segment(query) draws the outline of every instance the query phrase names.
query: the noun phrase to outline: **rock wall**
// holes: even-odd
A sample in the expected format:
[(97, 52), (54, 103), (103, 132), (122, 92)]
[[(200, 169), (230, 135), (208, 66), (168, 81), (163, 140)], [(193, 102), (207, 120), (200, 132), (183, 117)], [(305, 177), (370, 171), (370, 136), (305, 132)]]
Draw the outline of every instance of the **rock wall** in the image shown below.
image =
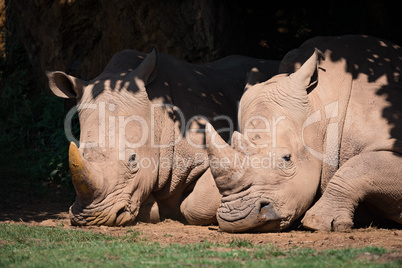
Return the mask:
[[(349, 2), (323, 2), (319, 5), (307, 2), (246, 0), (242, 1), (224, 0), (172, 0), (166, 1), (148, 0), (0, 0), (0, 6), (6, 4), (8, 38), (6, 47), (22, 43), (29, 57), (34, 70), (42, 77), (42, 83), (46, 86), (45, 70), (61, 70), (73, 75), (86, 79), (94, 78), (101, 72), (113, 54), (125, 48), (131, 48), (148, 53), (154, 45), (160, 52), (168, 53), (191, 62), (207, 62), (233, 53), (264, 58), (279, 59), (288, 51), (298, 46), (308, 38), (319, 35), (368, 34), (388, 39), (398, 44), (402, 44), (402, 35), (399, 34), (402, 22), (399, 12), (390, 2), (378, 0), (360, 0)], [(9, 54), (8, 66), (16, 63)]]
[(43, 72), (47, 70), (61, 70), (86, 79), (94, 78), (101, 72), (113, 54), (125, 48), (132, 48), (148, 53), (154, 45), (161, 52), (169, 53), (192, 62), (210, 61), (231, 53), (239, 49), (240, 44), (230, 43), (235, 39), (241, 39), (242, 35), (237, 29), (242, 28), (237, 25), (236, 15), (237, 5), (231, 1), (193, 0), (188, 1), (126, 0), (44, 0), (29, 1), (24, 0), (14, 0), (9, 2), (10, 16), (15, 23), (15, 32), (20, 35), (33, 65)]

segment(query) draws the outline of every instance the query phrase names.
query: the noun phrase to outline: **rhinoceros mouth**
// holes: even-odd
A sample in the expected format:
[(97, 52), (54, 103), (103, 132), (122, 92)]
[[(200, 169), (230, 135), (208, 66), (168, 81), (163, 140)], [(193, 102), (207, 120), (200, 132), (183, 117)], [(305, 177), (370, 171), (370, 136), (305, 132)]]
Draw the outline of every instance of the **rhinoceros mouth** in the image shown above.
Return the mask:
[(101, 209), (95, 206), (84, 206), (77, 200), (70, 208), (69, 212), (70, 216), (70, 221), (72, 225), (79, 226), (103, 225), (110, 226), (125, 226), (130, 224), (134, 222), (136, 215), (137, 214), (130, 211), (125, 203), (118, 203), (110, 207), (105, 209)]
[(277, 214), (275, 209), (271, 200), (259, 197), (241, 197), (234, 200), (222, 203), (218, 209), (217, 213), (219, 225), (222, 230), (230, 232), (241, 232), (253, 230), (257, 230), (263, 226), (265, 231), (269, 230), (274, 231), (278, 230), (281, 219)]
[(241, 198), (230, 202), (226, 202), (222, 203), (218, 209), (218, 217), (225, 221), (229, 222), (233, 222), (241, 220), (248, 217), (252, 211), (256, 209), (258, 205), (258, 200), (257, 198), (251, 199), (247, 199)]

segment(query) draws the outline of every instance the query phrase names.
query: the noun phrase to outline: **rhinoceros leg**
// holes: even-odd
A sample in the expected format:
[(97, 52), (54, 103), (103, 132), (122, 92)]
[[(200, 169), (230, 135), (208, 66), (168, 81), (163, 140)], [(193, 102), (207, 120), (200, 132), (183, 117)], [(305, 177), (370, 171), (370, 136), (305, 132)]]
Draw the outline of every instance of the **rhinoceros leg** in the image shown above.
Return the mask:
[(353, 219), (355, 211), (359, 203), (365, 202), (367, 206), (378, 211), (385, 217), (402, 224), (402, 156), (396, 153), (387, 151), (372, 152), (364, 153), (353, 157), (343, 164), (330, 181), (323, 195), (318, 201), (306, 214), (302, 221), (304, 227), (315, 230), (337, 231), (348, 230), (353, 226)]
[(209, 169), (198, 179), (192, 192), (185, 198), (180, 207), (181, 211), (188, 223), (196, 225), (207, 225), (217, 223), (216, 216), (217, 210), (220, 204), (221, 200), (221, 196), (213, 178), (211, 171)]

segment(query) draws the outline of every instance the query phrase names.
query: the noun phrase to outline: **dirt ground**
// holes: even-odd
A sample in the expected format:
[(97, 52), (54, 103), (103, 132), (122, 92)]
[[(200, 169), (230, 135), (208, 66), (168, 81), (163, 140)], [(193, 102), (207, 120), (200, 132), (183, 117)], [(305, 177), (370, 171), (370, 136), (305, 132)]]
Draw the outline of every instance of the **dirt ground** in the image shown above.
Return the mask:
[(395, 251), (398, 259), (402, 259), (402, 229), (386, 229), (374, 227), (355, 229), (349, 232), (315, 232), (297, 229), (279, 233), (246, 233), (236, 234), (221, 232), (217, 226), (196, 226), (186, 225), (177, 221), (167, 220), (157, 224), (141, 223), (128, 227), (75, 227), (70, 225), (68, 214), (68, 204), (48, 203), (50, 204), (27, 204), (23, 206), (16, 207), (10, 210), (0, 212), (0, 223), (25, 224), (39, 226), (53, 226), (71, 229), (78, 229), (104, 233), (116, 236), (120, 236), (133, 231), (139, 232), (138, 239), (150, 242), (157, 242), (161, 244), (165, 244), (178, 243), (182, 244), (197, 243), (206, 241), (220, 243), (226, 243), (236, 240), (246, 240), (256, 244), (271, 244), (281, 249), (300, 248), (313, 248), (318, 250), (373, 246), (380, 247)]

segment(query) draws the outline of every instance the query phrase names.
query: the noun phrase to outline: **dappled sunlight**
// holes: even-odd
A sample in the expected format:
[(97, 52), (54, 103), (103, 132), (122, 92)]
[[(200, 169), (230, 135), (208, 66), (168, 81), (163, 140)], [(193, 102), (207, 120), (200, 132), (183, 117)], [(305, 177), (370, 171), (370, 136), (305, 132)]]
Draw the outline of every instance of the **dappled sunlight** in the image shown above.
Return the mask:
[[(382, 96), (388, 102), (387, 106), (383, 108), (383, 116), (389, 123), (391, 127), (390, 135), (396, 139), (394, 148), (400, 148), (400, 143), (396, 140), (401, 139), (402, 127), (400, 111), (396, 110), (400, 105), (400, 101), (402, 97), (401, 74), (402, 64), (401, 47), (388, 41), (383, 40), (368, 36), (362, 35), (357, 39), (351, 35), (350, 36), (338, 37), (337, 40), (343, 40), (340, 42), (335, 41), (328, 42), (328, 37), (318, 37), (310, 40), (300, 47), (307, 46), (316, 47), (322, 51), (327, 59), (333, 62), (344, 62), (345, 73), (352, 75), (352, 79), (360, 82), (366, 81), (372, 85), (369, 90), (375, 90), (375, 94)], [(294, 61), (294, 69), (299, 69), (301, 65), (309, 56), (308, 52), (307, 54), (291, 56), (290, 59)], [(292, 72), (290, 64), (282, 64), (282, 67), (287, 68), (287, 72)], [(353, 40), (348, 43), (348, 39)]]
[[(281, 62), (278, 75), (268, 81), (250, 86), (241, 98), (239, 115), (242, 134), (233, 134), (232, 147), (220, 149), (209, 146), (208, 153), (210, 158), (218, 158), (221, 165), (209, 165), (223, 198), (217, 213), (220, 228), (229, 232), (242, 232), (246, 230), (267, 231), (278, 231), (288, 228), (294, 221), (303, 216), (302, 223), (306, 229), (329, 231), (342, 231), (351, 229), (355, 222), (360, 220), (366, 224), (377, 218), (386, 218), (401, 224), (402, 185), (400, 178), (402, 159), (402, 84), (399, 78), (402, 50), (390, 42), (371, 37), (350, 35), (338, 37), (318, 37), (308, 40), (300, 47), (289, 52)], [(254, 165), (238, 166), (233, 159), (251, 157), (262, 162), (270, 153), (275, 154), (281, 164), (274, 167), (253, 161)], [(366, 218), (355, 215), (355, 211), (362, 203), (367, 207)], [(208, 142), (213, 144), (214, 135), (209, 135)], [(222, 164), (225, 159), (231, 164), (226, 167)]]
[[(277, 73), (278, 62), (236, 56), (225, 58), (207, 65), (190, 64), (166, 54), (158, 53), (154, 49), (148, 55), (132, 50), (125, 50), (115, 55), (102, 73), (92, 81), (84, 81), (61, 72), (48, 72), (51, 90), (60, 97), (76, 99), (78, 106), (69, 112), (65, 125), (70, 125), (71, 113), (78, 112), (81, 126), (80, 143), (79, 148), (72, 142), (70, 146), (69, 162), (72, 179), (78, 198), (70, 208), (70, 217), (72, 225), (99, 225), (118, 226), (131, 224), (135, 220), (144, 201), (150, 197), (152, 192), (162, 191), (161, 195), (169, 197), (174, 194), (180, 196), (159, 204), (153, 199), (142, 214), (146, 218), (155, 218), (166, 217), (176, 219), (186, 218), (189, 223), (207, 224), (215, 222), (215, 216), (220, 196), (213, 182), (212, 176), (208, 171), (208, 158), (205, 146), (205, 127), (208, 122), (212, 123), (227, 140), (233, 133), (237, 119), (237, 104), (244, 90), (246, 78), (251, 68), (257, 68), (266, 75), (270, 77)], [(193, 220), (192, 208), (183, 210), (186, 204), (184, 191), (191, 191), (192, 196), (203, 195), (198, 202), (205, 202), (204, 195), (211, 195), (212, 200), (206, 207), (206, 216), (202, 213)], [(193, 191), (193, 184), (205, 175), (212, 182), (204, 186), (212, 189)], [(74, 137), (68, 136), (69, 140), (77, 142)]]

